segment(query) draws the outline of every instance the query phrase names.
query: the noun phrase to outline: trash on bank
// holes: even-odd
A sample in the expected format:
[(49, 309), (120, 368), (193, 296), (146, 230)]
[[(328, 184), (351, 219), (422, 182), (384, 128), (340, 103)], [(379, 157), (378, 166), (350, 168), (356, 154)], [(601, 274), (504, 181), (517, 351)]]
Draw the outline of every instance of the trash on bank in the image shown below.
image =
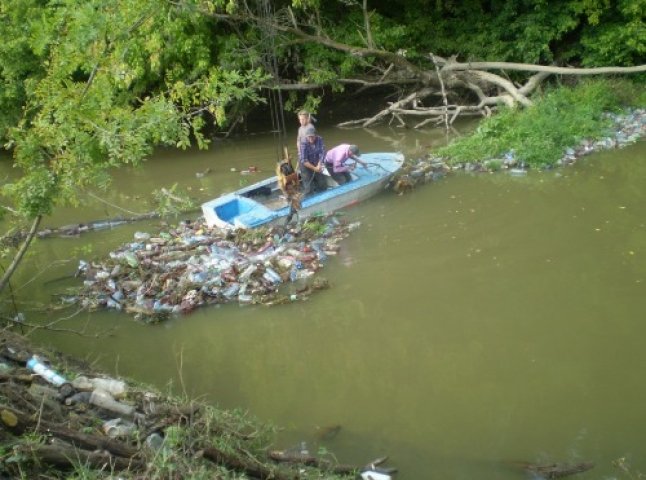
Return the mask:
[(155, 235), (139, 232), (135, 233), (134, 240), (109, 253), (108, 257), (100, 261), (89, 262), (81, 260), (77, 274), (84, 278), (83, 287), (75, 300), (87, 309), (108, 308), (132, 313), (139, 319), (154, 321), (173, 314), (186, 314), (203, 305), (228, 303), (272, 305), (306, 299), (312, 292), (329, 287), (326, 281), (314, 278), (329, 256), (337, 255), (341, 241), (359, 225), (341, 221), (336, 214), (325, 217), (315, 217), (295, 226), (278, 226), (248, 230), (226, 231), (198, 222), (186, 221), (173, 228)]
[[(393, 189), (400, 195), (410, 192), (417, 186), (442, 178), (451, 171), (460, 171), (478, 173), (489, 173), (497, 171), (504, 171), (513, 177), (525, 177), (528, 173), (528, 166), (518, 156), (513, 149), (496, 158), (482, 159), (481, 161), (467, 162), (449, 165), (446, 158), (430, 154), (425, 158), (407, 163), (392, 181)], [(581, 157), (598, 151), (617, 148), (621, 148), (634, 143), (646, 134), (646, 108), (629, 109), (621, 113), (606, 113), (605, 117), (609, 119), (611, 124), (607, 136), (596, 139), (583, 139), (579, 144), (565, 149), (561, 158), (556, 161), (556, 165), (563, 166), (573, 164)]]
[(125, 420), (121, 418), (115, 418), (104, 422), (102, 427), (105, 434), (109, 437), (114, 439), (119, 438), (126, 438), (133, 434), (136, 430), (136, 425), (129, 421)]
[(68, 383), (66, 379), (40, 361), (41, 360), (34, 355), (27, 363), (27, 368), (33, 371), (44, 379), (48, 382), (58, 387), (60, 387), (65, 384)]

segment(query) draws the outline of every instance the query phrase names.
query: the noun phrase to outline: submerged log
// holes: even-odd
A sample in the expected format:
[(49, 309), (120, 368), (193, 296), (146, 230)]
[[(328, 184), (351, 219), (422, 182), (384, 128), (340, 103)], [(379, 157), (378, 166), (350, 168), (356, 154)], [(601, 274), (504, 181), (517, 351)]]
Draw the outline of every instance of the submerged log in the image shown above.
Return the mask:
[(570, 463), (537, 464), (526, 462), (517, 462), (524, 470), (537, 476), (549, 479), (561, 478), (590, 470), (594, 467), (594, 463), (590, 462)]
[(292, 453), (285, 451), (279, 451), (277, 450), (269, 452), (269, 457), (276, 462), (305, 465), (329, 471), (338, 474), (351, 474), (359, 471), (358, 467), (349, 465), (335, 464), (327, 460), (319, 458), (313, 455), (300, 453), (301, 452)]

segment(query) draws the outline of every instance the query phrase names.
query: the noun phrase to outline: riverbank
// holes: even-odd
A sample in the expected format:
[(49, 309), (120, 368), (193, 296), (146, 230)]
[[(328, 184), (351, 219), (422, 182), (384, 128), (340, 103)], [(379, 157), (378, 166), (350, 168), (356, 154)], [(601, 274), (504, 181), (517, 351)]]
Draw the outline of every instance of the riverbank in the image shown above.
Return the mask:
[(482, 120), (473, 134), (457, 140), (435, 152), (436, 156), (443, 159), (454, 168), (470, 170), (497, 170), (517, 167), (543, 169), (570, 164), (580, 157), (599, 150), (622, 147), (636, 141), (646, 133), (646, 98), (640, 86), (629, 82), (596, 80), (583, 82), (573, 87), (561, 87), (553, 89), (534, 99), (534, 105), (523, 109), (507, 108), (493, 116)]
[[(9, 478), (110, 478), (133, 479), (176, 478), (206, 479), (221, 478), (250, 478), (273, 479), (322, 478), (334, 479), (353, 478), (366, 468), (338, 464), (330, 453), (323, 455), (308, 452), (304, 445), (294, 449), (277, 449), (272, 445), (273, 427), (256, 421), (243, 413), (219, 410), (204, 403), (163, 394), (153, 388), (106, 376), (80, 361), (31, 345), (28, 339), (5, 330), (0, 333), (0, 416), (4, 428), (0, 430), (1, 443), (0, 474)], [(377, 464), (385, 459), (378, 459), (368, 463)]]

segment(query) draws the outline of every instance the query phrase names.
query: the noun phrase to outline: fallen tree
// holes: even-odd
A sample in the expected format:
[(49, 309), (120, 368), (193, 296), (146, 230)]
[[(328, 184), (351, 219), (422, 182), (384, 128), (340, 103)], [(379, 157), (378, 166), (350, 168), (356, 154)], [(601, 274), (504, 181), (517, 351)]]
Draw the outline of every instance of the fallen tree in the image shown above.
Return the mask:
[[(431, 52), (409, 60), (405, 47), (392, 52), (375, 46), (371, 29), (370, 13), (363, 1), (364, 31), (361, 37), (363, 45), (345, 43), (334, 38), (318, 20), (316, 15), (310, 16), (315, 20), (299, 18), (289, 7), (269, 15), (265, 12), (258, 14), (246, 4), (235, 14), (207, 11), (203, 13), (224, 22), (237, 25), (248, 24), (281, 38), (273, 42), (280, 44), (314, 44), (364, 60), (364, 67), (360, 76), (352, 77), (337, 76), (324, 83), (310, 81), (302, 83), (272, 82), (267, 88), (289, 91), (311, 91), (334, 86), (355, 86), (358, 92), (376, 88), (392, 90), (397, 99), (372, 115), (339, 123), (340, 127), (367, 127), (380, 122), (395, 122), (401, 126), (418, 128), (430, 123), (450, 125), (458, 118), (465, 116), (488, 116), (501, 105), (527, 107), (532, 105), (531, 96), (549, 76), (625, 75), (646, 72), (646, 65), (590, 68), (505, 62), (459, 62), (456, 55), (446, 59)], [(514, 72), (512, 79), (506, 72)]]

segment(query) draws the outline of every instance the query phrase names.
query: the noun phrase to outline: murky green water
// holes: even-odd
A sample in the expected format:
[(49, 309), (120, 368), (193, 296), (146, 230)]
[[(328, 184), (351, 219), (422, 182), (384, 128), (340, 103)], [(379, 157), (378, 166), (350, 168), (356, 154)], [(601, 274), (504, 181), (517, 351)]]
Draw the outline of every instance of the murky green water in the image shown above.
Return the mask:
[[(597, 466), (580, 478), (611, 478), (620, 474), (611, 461), (624, 456), (637, 470), (646, 471), (646, 383), (643, 379), (646, 296), (646, 221), (644, 214), (646, 179), (646, 141), (626, 149), (596, 154), (567, 169), (515, 177), (502, 174), (478, 175), (456, 174), (404, 196), (384, 194), (348, 211), (348, 216), (362, 222), (362, 227), (343, 243), (339, 256), (331, 257), (322, 273), (333, 287), (307, 301), (273, 308), (236, 305), (206, 308), (157, 326), (143, 326), (116, 312), (78, 315), (56, 326), (114, 333), (111, 337), (94, 340), (55, 332), (37, 336), (40, 341), (93, 360), (108, 370), (216, 402), (222, 407), (243, 409), (283, 427), (278, 446), (288, 447), (304, 439), (313, 451), (323, 445), (343, 462), (359, 464), (385, 454), (400, 471), (397, 479), (446, 478), (515, 479), (525, 475), (508, 464), (513, 461), (552, 462), (593, 460)], [(271, 171), (276, 147), (268, 135), (219, 145), (209, 153), (163, 152), (139, 172), (119, 172), (113, 190), (103, 198), (140, 213), (151, 190), (177, 182), (200, 198), (210, 198), (259, 177), (244, 177), (238, 172), (252, 164)], [(76, 280), (50, 281), (75, 270), (78, 259), (102, 255), (131, 239), (133, 231), (158, 228), (155, 221), (69, 239), (39, 241), (26, 267), (14, 284), (20, 300), (42, 301)], [(349, 131), (321, 128), (329, 147), (350, 139), (367, 151), (400, 149), (413, 156), (444, 141), (441, 132)], [(90, 198), (84, 209), (64, 209), (50, 224), (76, 223), (121, 213)], [(343, 427), (333, 439), (320, 442), (317, 435), (333, 424)], [(46, 269), (34, 282), (20, 286), (41, 269)], [(213, 172), (199, 179), (194, 175), (209, 167)], [(48, 268), (54, 260), (71, 262)], [(71, 314), (47, 315), (48, 321)], [(44, 321), (32, 313), (27, 321)]]

